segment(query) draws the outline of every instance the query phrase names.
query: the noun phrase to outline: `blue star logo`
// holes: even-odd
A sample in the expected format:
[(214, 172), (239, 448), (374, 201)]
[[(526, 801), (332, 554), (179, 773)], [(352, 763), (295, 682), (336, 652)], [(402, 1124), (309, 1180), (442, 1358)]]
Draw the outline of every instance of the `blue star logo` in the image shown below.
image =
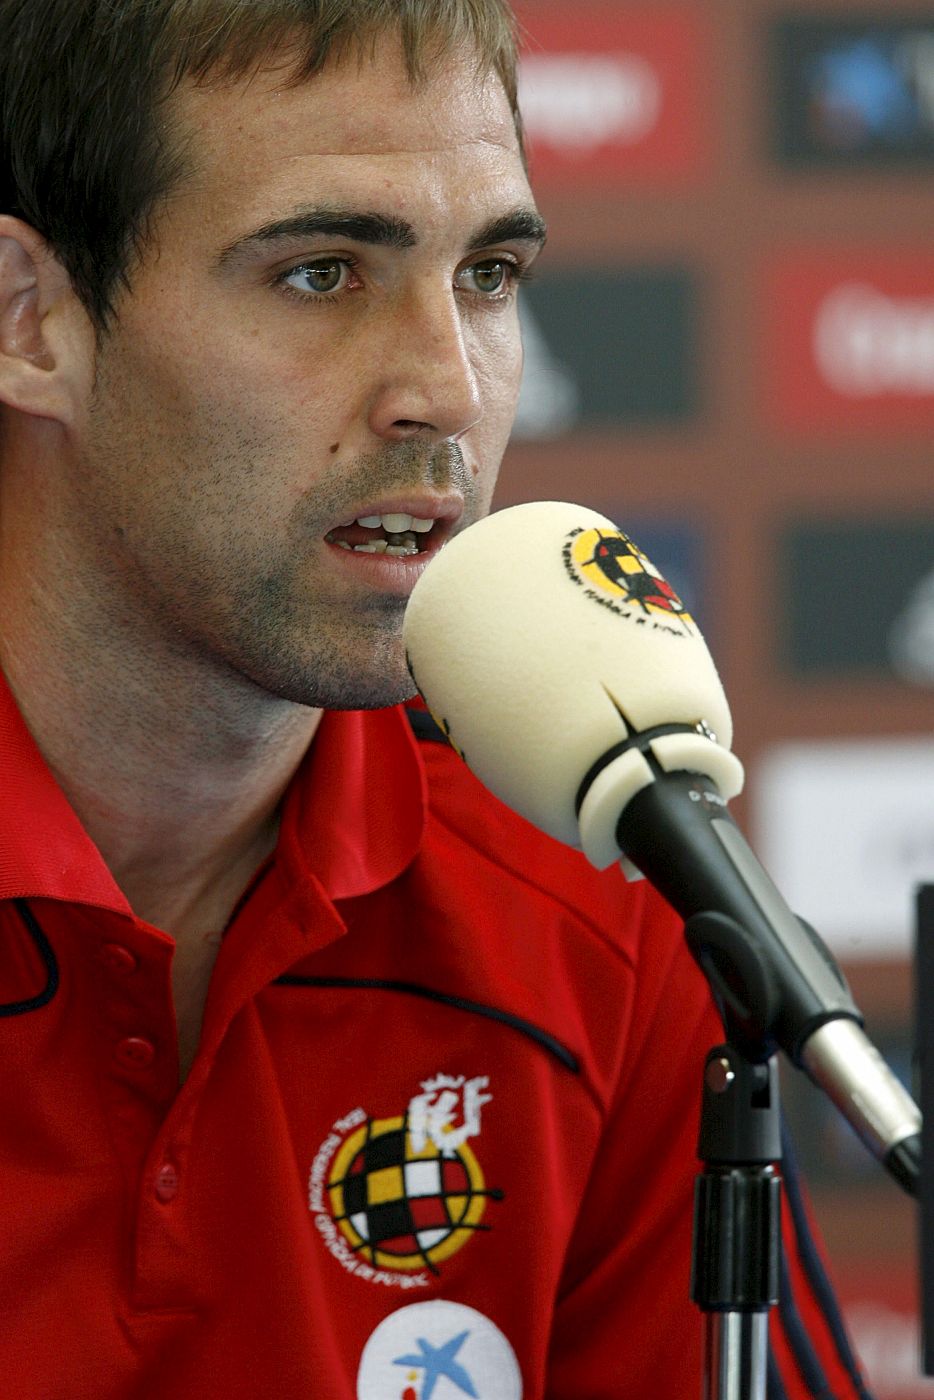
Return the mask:
[(450, 1380), (462, 1393), (479, 1400), (478, 1393), (468, 1372), (455, 1358), (470, 1333), (467, 1329), (436, 1348), (424, 1338), (417, 1338), (418, 1353), (409, 1353), (393, 1360), (396, 1365), (413, 1367), (424, 1370), (425, 1380), (421, 1400), (430, 1400), (438, 1381), (443, 1378)]

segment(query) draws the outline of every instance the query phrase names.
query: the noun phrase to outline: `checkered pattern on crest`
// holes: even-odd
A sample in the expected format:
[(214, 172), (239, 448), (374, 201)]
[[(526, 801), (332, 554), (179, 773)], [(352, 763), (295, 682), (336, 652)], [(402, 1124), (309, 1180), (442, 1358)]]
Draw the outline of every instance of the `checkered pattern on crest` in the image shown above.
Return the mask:
[(415, 1153), (403, 1120), (374, 1133), (373, 1120), (367, 1124), (365, 1139), (341, 1178), (329, 1182), (332, 1204), (343, 1208), (334, 1212), (335, 1221), (348, 1223), (358, 1238), (357, 1248), (371, 1258), (375, 1250), (402, 1260), (414, 1256), (431, 1267), (430, 1253), (459, 1229), (483, 1227), (465, 1225), (465, 1218), (475, 1196), (501, 1194), (476, 1189), (459, 1153), (445, 1158), (432, 1143), (422, 1153)]

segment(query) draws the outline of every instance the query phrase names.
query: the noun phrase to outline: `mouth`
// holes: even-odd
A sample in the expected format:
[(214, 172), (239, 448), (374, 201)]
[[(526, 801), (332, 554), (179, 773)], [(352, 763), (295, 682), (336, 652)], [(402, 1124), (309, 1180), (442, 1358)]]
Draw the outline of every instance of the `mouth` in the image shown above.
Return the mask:
[(455, 509), (432, 508), (438, 513), (431, 513), (423, 506), (425, 513), (420, 515), (401, 510), (366, 509), (352, 521), (333, 527), (324, 537), (327, 544), (340, 550), (359, 555), (377, 555), (396, 560), (411, 560), (421, 557), (423, 563), (447, 541), (462, 507)]

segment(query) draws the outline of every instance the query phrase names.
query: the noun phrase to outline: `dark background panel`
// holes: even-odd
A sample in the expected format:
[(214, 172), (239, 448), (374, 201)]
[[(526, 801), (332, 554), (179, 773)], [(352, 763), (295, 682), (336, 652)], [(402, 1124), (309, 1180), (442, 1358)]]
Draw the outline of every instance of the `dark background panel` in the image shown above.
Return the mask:
[[(916, 599), (922, 596), (927, 578), (934, 580), (934, 516), (913, 519), (801, 522), (790, 524), (780, 535), (781, 587), (780, 615), (784, 621), (783, 663), (790, 672), (806, 677), (890, 676), (896, 673), (895, 650)], [(934, 592), (931, 594), (932, 629), (934, 629)]]
[(920, 23), (917, 16), (879, 12), (857, 19), (846, 13), (786, 17), (776, 22), (769, 40), (773, 81), (773, 146), (780, 159), (791, 165), (830, 167), (881, 166), (899, 162), (934, 166), (934, 20)]
[(654, 267), (624, 266), (617, 269), (591, 268), (581, 271), (547, 270), (526, 291), (526, 308), (552, 357), (559, 361), (577, 389), (577, 421), (582, 424), (623, 424), (680, 423), (695, 417), (699, 409), (698, 350), (698, 277), (692, 269), (676, 266)]

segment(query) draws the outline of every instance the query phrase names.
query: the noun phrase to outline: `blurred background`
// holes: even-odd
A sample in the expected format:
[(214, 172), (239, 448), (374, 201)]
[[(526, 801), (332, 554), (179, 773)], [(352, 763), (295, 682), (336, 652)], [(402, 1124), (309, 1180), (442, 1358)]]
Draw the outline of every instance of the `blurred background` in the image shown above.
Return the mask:
[[(735, 716), (735, 749), (747, 766), (747, 790), (733, 809), (791, 904), (820, 930), (844, 966), (871, 1035), (907, 1083), (912, 1073), (914, 889), (934, 877), (934, 13), (930, 0), (671, 0), (519, 0), (526, 37), (522, 90), (536, 192), (552, 231), (539, 276), (523, 293), (527, 365), (518, 429), (505, 466), (497, 504), (552, 497), (594, 505), (629, 531), (685, 597), (717, 660)], [(844, 1308), (878, 1400), (931, 1400), (934, 1381), (919, 1378), (917, 1211), (797, 1072), (786, 1072), (783, 1091)]]

